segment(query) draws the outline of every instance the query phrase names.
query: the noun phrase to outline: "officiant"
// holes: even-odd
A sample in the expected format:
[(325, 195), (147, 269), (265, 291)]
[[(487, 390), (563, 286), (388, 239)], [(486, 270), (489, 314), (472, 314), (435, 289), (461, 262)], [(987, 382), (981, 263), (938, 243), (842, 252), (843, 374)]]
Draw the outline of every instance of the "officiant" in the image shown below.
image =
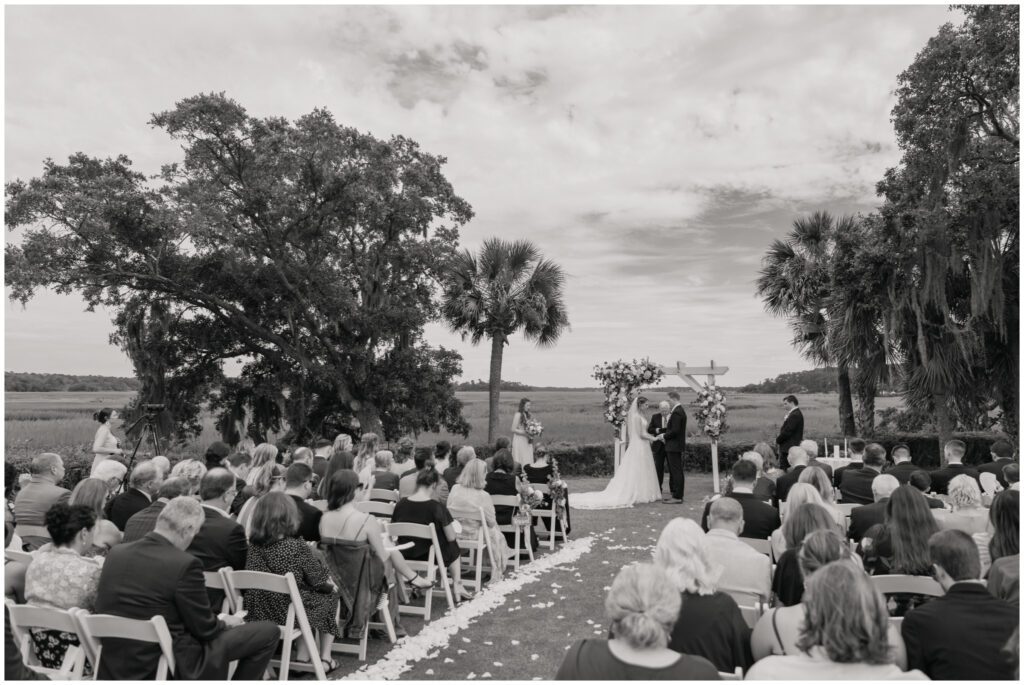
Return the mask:
[[(656, 437), (664, 433), (668, 423), (668, 418), (671, 410), (671, 406), (666, 400), (659, 403), (659, 411), (653, 414), (648, 426), (647, 432)], [(663, 490), (666, 456), (665, 445), (663, 441), (651, 441), (651, 445), (659, 487), (659, 492)]]

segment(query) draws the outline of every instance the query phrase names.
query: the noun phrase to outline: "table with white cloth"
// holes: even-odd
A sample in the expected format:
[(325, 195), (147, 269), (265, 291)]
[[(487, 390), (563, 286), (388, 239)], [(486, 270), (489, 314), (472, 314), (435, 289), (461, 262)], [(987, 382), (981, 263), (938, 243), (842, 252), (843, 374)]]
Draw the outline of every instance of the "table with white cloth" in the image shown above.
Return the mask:
[(826, 464), (832, 468), (833, 472), (837, 469), (847, 466), (855, 460), (843, 457), (817, 457), (815, 461)]

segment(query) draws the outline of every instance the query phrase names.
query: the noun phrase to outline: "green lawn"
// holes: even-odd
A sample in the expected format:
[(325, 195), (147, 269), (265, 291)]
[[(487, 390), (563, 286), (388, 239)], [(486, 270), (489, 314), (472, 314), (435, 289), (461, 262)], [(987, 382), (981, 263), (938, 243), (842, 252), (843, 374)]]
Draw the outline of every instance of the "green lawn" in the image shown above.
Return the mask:
[[(560, 664), (567, 647), (579, 639), (604, 635), (607, 629), (603, 606), (607, 587), (622, 566), (634, 561), (649, 559), (658, 535), (666, 523), (675, 516), (685, 516), (699, 520), (701, 499), (711, 493), (711, 477), (703, 474), (687, 474), (686, 502), (678, 505), (655, 503), (628, 509), (601, 511), (572, 511), (572, 540), (593, 537), (592, 550), (571, 564), (551, 570), (506, 599), (504, 603), (470, 623), (452, 637), (446, 647), (431, 650), (428, 656), (399, 676), (403, 679), (433, 679), (456, 680), (493, 678), (511, 680), (552, 679)], [(598, 490), (604, 487), (606, 479), (568, 479), (571, 493)], [(372, 664), (385, 655), (389, 647), (386, 641), (372, 640), (367, 664)], [(344, 657), (340, 668), (330, 676), (336, 678), (352, 674), (360, 665), (354, 658)], [(417, 634), (424, 624), (419, 618), (403, 617), (403, 624), (412, 636)], [(443, 598), (435, 598), (434, 618), (440, 618), (446, 610)]]

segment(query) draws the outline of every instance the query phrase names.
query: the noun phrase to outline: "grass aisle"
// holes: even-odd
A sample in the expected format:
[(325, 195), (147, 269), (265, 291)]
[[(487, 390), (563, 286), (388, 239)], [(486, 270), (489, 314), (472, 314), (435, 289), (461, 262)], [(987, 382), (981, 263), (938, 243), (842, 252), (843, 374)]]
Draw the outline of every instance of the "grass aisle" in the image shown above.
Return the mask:
[[(399, 676), (403, 679), (496, 679), (515, 680), (552, 679), (569, 645), (579, 639), (604, 635), (607, 630), (603, 606), (607, 588), (623, 564), (649, 559), (660, 531), (673, 516), (684, 516), (700, 520), (699, 501), (711, 491), (710, 475), (687, 474), (686, 503), (674, 505), (656, 503), (627, 509), (596, 511), (572, 511), (572, 541), (592, 537), (591, 550), (574, 561), (541, 573), (537, 580), (506, 596), (505, 601), (467, 624), (451, 636), (446, 646), (430, 648), (425, 657)], [(606, 478), (567, 479), (571, 493), (600, 490), (605, 486)], [(386, 641), (371, 640), (367, 663), (371, 666), (389, 652)], [(341, 668), (331, 674), (332, 679), (354, 674), (361, 664), (344, 657)], [(403, 617), (404, 625), (412, 636), (420, 632), (424, 622), (414, 617)], [(444, 615), (444, 601), (435, 600), (434, 622)]]

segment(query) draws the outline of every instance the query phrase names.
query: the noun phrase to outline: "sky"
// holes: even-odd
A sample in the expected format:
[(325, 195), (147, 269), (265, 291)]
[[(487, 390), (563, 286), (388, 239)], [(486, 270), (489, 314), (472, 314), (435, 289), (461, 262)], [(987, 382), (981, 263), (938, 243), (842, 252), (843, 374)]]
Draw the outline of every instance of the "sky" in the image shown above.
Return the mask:
[[(648, 357), (660, 363), (729, 366), (720, 384), (740, 385), (811, 366), (791, 347), (787, 323), (766, 313), (754, 290), (761, 257), (772, 240), (785, 236), (795, 219), (820, 208), (836, 213), (870, 212), (877, 204), (874, 185), (900, 158), (889, 119), (896, 80), (942, 23), (958, 19), (943, 6), (555, 6), (55, 7), (5, 7), (5, 181), (37, 176), (46, 157), (62, 160), (79, 151), (101, 157), (127, 154), (144, 174), (182, 157), (179, 147), (147, 123), (152, 114), (198, 92), (225, 92), (255, 115), (295, 118), (323, 106), (341, 122), (384, 139), (398, 133), (415, 139), (429, 152), (447, 157), (446, 176), (476, 214), (461, 232), (461, 247), (476, 249), (488, 236), (530, 240), (566, 270), (565, 297), (572, 327), (554, 348), (541, 349), (517, 336), (505, 352), (503, 378), (536, 385), (589, 386), (594, 363)], [(131, 376), (128, 358), (109, 342), (111, 312), (86, 312), (79, 298), (41, 293), (25, 307), (5, 301), (5, 369), (12, 371)], [(427, 340), (462, 353), (464, 379), (487, 378), (490, 345), (472, 346), (437, 322), (426, 329)]]

